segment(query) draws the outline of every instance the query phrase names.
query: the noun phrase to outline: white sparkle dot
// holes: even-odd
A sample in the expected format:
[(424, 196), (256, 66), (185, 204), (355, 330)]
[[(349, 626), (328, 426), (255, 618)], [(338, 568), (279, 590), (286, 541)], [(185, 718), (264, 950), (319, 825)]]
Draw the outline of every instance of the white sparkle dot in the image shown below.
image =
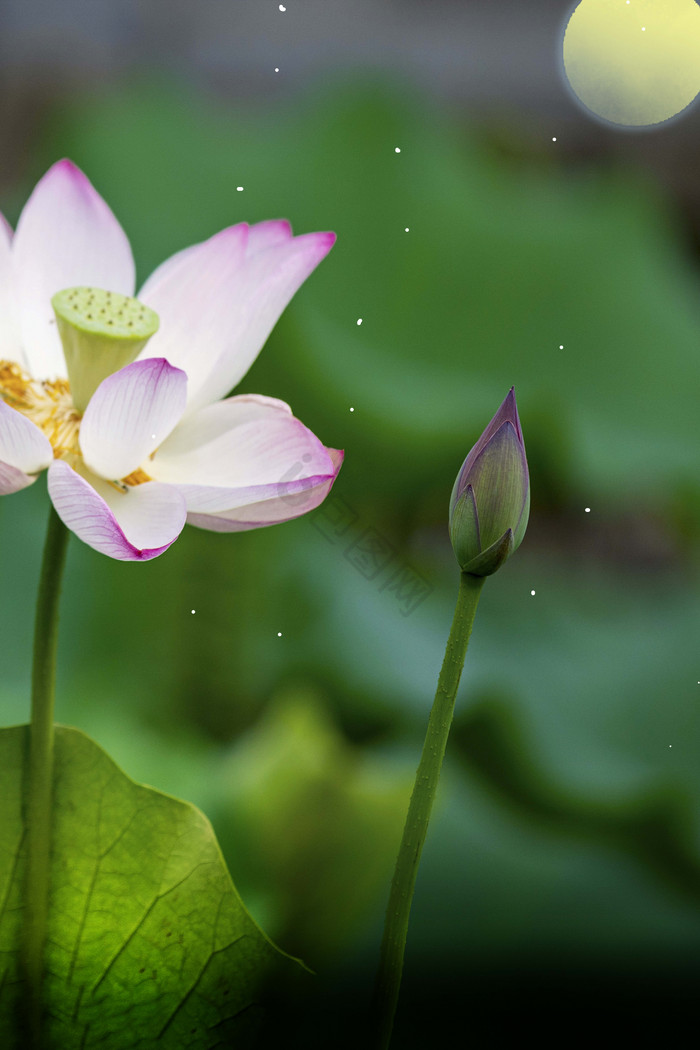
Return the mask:
[(585, 510), (586, 513), (590, 513), (591, 508), (590, 507), (586, 507)]
[(362, 324), (363, 323), (363, 319), (362, 318), (358, 318), (356, 323), (357, 323), (358, 326)]
[(554, 137), (552, 139), (553, 142), (556, 142), (558, 138)]
[(530, 592), (533, 597), (536, 593), (536, 591), (535, 590), (531, 590), (531, 592)]
[(397, 154), (401, 152), (401, 149), (399, 147), (395, 147), (395, 153), (397, 153)]
[(156, 439), (156, 435), (155, 433), (151, 435), (152, 440), (153, 439)]
[(277, 74), (279, 71), (279, 67), (275, 67), (274, 70)]
[(277, 636), (280, 637), (282, 637), (282, 632), (277, 632)]
[(405, 230), (405, 232), (409, 232), (409, 227), (406, 227)]
[(195, 609), (192, 609), (191, 612), (191, 614), (195, 614)]
[(354, 412), (354, 407), (350, 407), (349, 411), (352, 412)]
[(559, 347), (560, 350), (564, 349), (564, 348), (563, 344), (560, 344)]
[(646, 27), (642, 27), (642, 31), (646, 31)]
[(280, 4), (279, 6), (279, 10), (282, 12), (284, 12), (286, 11), (286, 7), (284, 5)]
[(242, 186), (237, 186), (236, 188), (239, 192), (243, 191), (244, 187)]
[(673, 747), (671, 746), (673, 745), (669, 745), (669, 748)]

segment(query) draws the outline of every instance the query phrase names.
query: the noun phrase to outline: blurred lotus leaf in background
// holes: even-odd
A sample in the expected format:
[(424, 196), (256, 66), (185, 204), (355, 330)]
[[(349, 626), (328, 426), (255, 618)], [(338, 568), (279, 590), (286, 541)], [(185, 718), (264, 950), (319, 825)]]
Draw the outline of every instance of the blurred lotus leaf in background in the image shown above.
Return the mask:
[(265, 916), (265, 930), (288, 945), (316, 969), (328, 953), (339, 954), (354, 938), (358, 924), (362, 927), (391, 877), (412, 782), (411, 769), (396, 769), (348, 744), (332, 724), (318, 697), (299, 690), (274, 697), (262, 720), (239, 740), (223, 763), (220, 775), (220, 791), (227, 810), (218, 814), (220, 825), (227, 831), (221, 847), (236, 858), (238, 885), (244, 899), (252, 899), (266, 886), (268, 903), (258, 898), (256, 904)]

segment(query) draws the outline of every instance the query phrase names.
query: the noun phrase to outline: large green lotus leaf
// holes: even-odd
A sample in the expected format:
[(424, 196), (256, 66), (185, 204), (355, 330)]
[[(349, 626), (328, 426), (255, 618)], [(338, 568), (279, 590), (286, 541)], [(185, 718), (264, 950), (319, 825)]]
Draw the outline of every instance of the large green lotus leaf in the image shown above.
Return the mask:
[[(51, 1050), (148, 1050), (153, 1047), (176, 1050), (250, 1046), (261, 1019), (260, 994), (277, 963), (296, 971), (299, 967), (275, 948), (246, 912), (228, 873), (209, 822), (195, 807), (130, 780), (92, 740), (74, 729), (56, 729), (55, 808), (45, 986), (45, 1046)], [(18, 961), (23, 916), (22, 891), (25, 866), (21, 784), (27, 737), (26, 726), (0, 731), (0, 788), (3, 804), (0, 820), (0, 1045), (6, 1049), (24, 1046), (16, 1021), (25, 987), (20, 979)]]

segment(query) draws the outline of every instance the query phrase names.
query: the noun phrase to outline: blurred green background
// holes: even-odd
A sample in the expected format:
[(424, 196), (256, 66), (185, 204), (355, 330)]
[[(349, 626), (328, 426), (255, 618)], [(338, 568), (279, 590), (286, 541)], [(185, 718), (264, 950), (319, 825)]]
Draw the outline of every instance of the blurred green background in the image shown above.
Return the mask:
[[(36, 179), (61, 155), (76, 160), (110, 204), (131, 239), (141, 282), (166, 256), (236, 221), (288, 217), (297, 232), (334, 229), (338, 244), (290, 305), (239, 390), (282, 397), (325, 444), (346, 449), (346, 462), (326, 508), (284, 526), (226, 537), (188, 528), (170, 552), (146, 565), (113, 563), (72, 539), (63, 591), (57, 717), (90, 733), (134, 778), (197, 803), (211, 817), (241, 896), (268, 933), (318, 973), (279, 1024), (289, 1047), (356, 1046), (353, 1028), (371, 987), (391, 869), (456, 595), (457, 575), (446, 531), (447, 503), (456, 471), (511, 385), (515, 385), (531, 471), (532, 519), (519, 555), (484, 588), (442, 783), (416, 889), (396, 1047), (441, 1045), (456, 1022), (480, 1044), (532, 1030), (557, 1046), (562, 1021), (582, 1032), (671, 1033), (691, 1007), (700, 946), (700, 663), (698, 657), (700, 494), (700, 310), (693, 202), (683, 190), (700, 165), (672, 179), (681, 124), (631, 137), (587, 122), (563, 93), (558, 111), (501, 99), (485, 108), (397, 73), (347, 64), (333, 76), (312, 67), (284, 92), (233, 79), (217, 86), (180, 65), (142, 58), (128, 67), (61, 80), (57, 66), (31, 95), (17, 87), (13, 113), (32, 117), (6, 122), (1, 208), (13, 223)], [(43, 480), (0, 504), (3, 563), (1, 718), (7, 724), (26, 720), (33, 607), (48, 503)], [(357, 549), (374, 535), (389, 559), (371, 579), (357, 567)], [(396, 584), (396, 574), (417, 586), (414, 602)]]

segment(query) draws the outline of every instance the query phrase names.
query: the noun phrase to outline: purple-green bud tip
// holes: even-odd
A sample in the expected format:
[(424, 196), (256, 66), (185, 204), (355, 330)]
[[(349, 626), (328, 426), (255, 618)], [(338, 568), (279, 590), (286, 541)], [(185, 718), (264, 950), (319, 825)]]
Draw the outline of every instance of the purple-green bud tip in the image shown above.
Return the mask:
[(456, 479), (450, 502), (449, 527), (452, 545), (462, 571), (478, 576), (486, 576), (495, 572), (519, 546), (524, 536), (529, 516), (530, 500), (529, 476), (524, 444), (513, 387), (468, 455)]

